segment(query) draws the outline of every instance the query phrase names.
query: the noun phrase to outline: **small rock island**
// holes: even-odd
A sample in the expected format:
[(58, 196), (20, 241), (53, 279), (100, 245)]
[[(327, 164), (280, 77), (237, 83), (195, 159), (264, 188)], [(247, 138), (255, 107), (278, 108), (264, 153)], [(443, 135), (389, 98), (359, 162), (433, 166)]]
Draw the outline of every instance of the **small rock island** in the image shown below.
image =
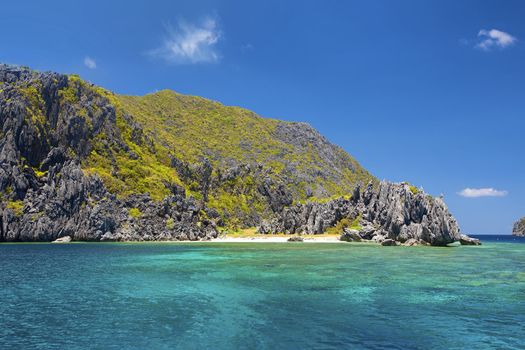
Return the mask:
[(523, 217), (514, 224), (512, 234), (515, 236), (519, 236), (524, 237), (525, 235), (525, 217)]

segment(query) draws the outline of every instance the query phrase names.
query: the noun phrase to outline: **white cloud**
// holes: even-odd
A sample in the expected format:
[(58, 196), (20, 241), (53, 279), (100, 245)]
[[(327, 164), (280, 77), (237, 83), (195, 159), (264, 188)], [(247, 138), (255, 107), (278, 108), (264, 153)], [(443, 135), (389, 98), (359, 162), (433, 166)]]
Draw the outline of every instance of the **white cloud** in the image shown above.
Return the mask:
[(84, 59), (84, 65), (90, 69), (96, 69), (97, 67), (96, 61), (88, 56), (87, 55)]
[(180, 20), (175, 27), (168, 25), (166, 29), (167, 34), (161, 47), (149, 52), (150, 55), (161, 58), (170, 63), (180, 64), (199, 63), (211, 63), (219, 61), (220, 57), (216, 47), (222, 35), (216, 19), (208, 17), (196, 24)]
[(457, 193), (464, 197), (470, 198), (487, 197), (501, 197), (505, 196), (509, 193), (508, 192), (503, 190), (497, 190), (493, 188), (466, 188), (461, 191)]
[(514, 44), (517, 40), (517, 38), (508, 33), (495, 29), (487, 30), (481, 29), (478, 34), (479, 41), (476, 46), (476, 47), (486, 51), (488, 51), (496, 47), (501, 48), (505, 48)]

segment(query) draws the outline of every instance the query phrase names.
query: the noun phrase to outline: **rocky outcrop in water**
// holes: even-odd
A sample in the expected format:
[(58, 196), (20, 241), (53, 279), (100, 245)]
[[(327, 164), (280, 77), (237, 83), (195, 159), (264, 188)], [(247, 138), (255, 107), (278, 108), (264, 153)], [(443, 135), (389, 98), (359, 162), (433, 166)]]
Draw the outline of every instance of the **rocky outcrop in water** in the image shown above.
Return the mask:
[(73, 239), (69, 236), (62, 236), (64, 237), (60, 237), (53, 241), (51, 242), (54, 243), (70, 243), (72, 240)]
[(523, 217), (514, 224), (512, 234), (516, 236), (525, 236), (525, 217)]
[(272, 219), (264, 221), (258, 228), (259, 232), (269, 234), (281, 232), (291, 234), (319, 234), (334, 226), (343, 219), (359, 220), (359, 230), (351, 230), (343, 232), (342, 240), (355, 241), (359, 239), (381, 242), (388, 240), (402, 243), (409, 242), (442, 246), (460, 240), (460, 230), (456, 221), (441, 198), (434, 198), (417, 189), (405, 183), (397, 184), (382, 181), (376, 189), (370, 183), (362, 192), (359, 186), (354, 190), (351, 199), (337, 199), (324, 203), (314, 203), (298, 204), (284, 209)]
[(481, 245), (481, 241), (478, 239), (470, 237), (467, 236), (462, 234), (459, 241), (461, 245)]
[(363, 240), (363, 239), (362, 235), (360, 231), (355, 229), (346, 229), (346, 227), (340, 237), (341, 242), (342, 241), (351, 242), (359, 242)]

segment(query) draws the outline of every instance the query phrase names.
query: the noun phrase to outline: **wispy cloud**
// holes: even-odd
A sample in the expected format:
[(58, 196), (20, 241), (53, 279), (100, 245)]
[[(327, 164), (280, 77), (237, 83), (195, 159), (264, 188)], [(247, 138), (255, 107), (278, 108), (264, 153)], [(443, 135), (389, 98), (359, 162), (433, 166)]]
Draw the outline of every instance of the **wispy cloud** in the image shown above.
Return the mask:
[(87, 55), (84, 59), (84, 65), (90, 69), (96, 69), (97, 67), (96, 61), (90, 57), (88, 56)]
[(209, 63), (218, 62), (221, 58), (216, 46), (222, 36), (217, 20), (211, 17), (208, 17), (197, 23), (190, 23), (183, 20), (179, 20), (176, 26), (166, 25), (166, 36), (162, 46), (149, 52), (150, 55), (163, 59), (170, 63), (180, 64)]
[(485, 51), (489, 51), (494, 48), (505, 48), (510, 46), (516, 43), (517, 38), (508, 33), (495, 29), (487, 30), (483, 29), (478, 32), (478, 42), (476, 45), (476, 47)]
[(487, 197), (501, 197), (505, 196), (509, 193), (508, 192), (503, 190), (497, 190), (493, 188), (466, 188), (461, 191), (457, 193), (464, 197), (470, 198)]

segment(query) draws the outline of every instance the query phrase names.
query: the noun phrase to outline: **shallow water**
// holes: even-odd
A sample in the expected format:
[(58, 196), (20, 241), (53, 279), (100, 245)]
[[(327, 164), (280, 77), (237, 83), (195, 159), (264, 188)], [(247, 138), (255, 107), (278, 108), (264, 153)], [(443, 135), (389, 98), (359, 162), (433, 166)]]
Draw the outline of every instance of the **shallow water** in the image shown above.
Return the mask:
[(233, 349), (329, 349), (333, 348), (378, 349), (525, 349), (525, 244), (503, 243), (488, 239), (483, 246), (442, 248), (420, 247), (384, 247), (361, 244), (242, 243), (132, 244), (0, 244), (0, 349)]

